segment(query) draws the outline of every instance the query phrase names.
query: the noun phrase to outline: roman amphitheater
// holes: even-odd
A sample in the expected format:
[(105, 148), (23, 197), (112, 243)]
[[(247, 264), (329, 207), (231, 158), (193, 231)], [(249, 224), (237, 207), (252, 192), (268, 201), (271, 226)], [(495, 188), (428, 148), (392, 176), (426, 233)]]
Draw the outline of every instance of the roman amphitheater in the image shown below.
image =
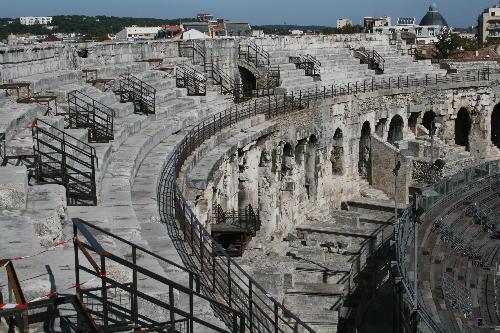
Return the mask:
[(500, 329), (500, 232), (498, 228), (500, 205), (500, 70), (495, 61), (433, 63), (429, 60), (417, 61), (403, 41), (380, 35), (348, 35), (217, 39), (212, 40), (8, 46), (0, 47), (0, 292), (0, 332), (383, 332), (491, 332)]

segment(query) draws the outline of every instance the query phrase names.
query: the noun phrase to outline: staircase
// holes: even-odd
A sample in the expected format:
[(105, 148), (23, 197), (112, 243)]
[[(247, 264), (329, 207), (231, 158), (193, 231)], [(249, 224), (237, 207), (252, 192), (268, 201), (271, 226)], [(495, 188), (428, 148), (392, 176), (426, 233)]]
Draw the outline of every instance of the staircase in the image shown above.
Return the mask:
[(95, 149), (87, 144), (42, 120), (37, 119), (32, 129), (35, 173), (35, 177), (38, 184), (59, 184), (65, 186), (67, 203), (70, 206), (86, 206), (97, 205), (96, 184), (95, 179), (96, 169), (98, 162)]
[(130, 74), (126, 74), (124, 75), (120, 75), (119, 80), (119, 86), (116, 93), (120, 98), (120, 102), (124, 103), (129, 102), (133, 102), (134, 106), (134, 112), (148, 115), (151, 114), (155, 114), (155, 107), (156, 89), (138, 78)]
[(206, 96), (206, 85), (207, 79), (205, 74), (199, 72), (191, 66), (187, 65), (180, 65), (176, 71), (176, 86), (179, 88), (187, 88), (187, 96)]
[(214, 85), (220, 86), (220, 94), (225, 95), (232, 95), (236, 103), (242, 102), (249, 99), (253, 96), (253, 91), (251, 86), (238, 83), (221, 69), (213, 60), (210, 64), (207, 64), (207, 70), (212, 80)]
[(106, 143), (114, 139), (113, 128), (114, 116), (114, 112), (112, 109), (83, 93), (76, 90), (68, 93), (68, 102), (69, 108), (67, 121), (68, 121), (67, 127), (73, 129), (84, 128), (88, 128), (88, 141), (91, 142)]
[(360, 59), (361, 63), (368, 64), (368, 66), (371, 70), (375, 70), (378, 74), (382, 74), (385, 69), (385, 60), (376, 50), (369, 51), (364, 48), (361, 48), (354, 51), (354, 56), (359, 59)]
[(280, 70), (279, 65), (271, 65), (269, 53), (249, 39), (243, 44), (239, 44), (238, 55), (240, 60), (244, 61), (248, 65), (253, 68), (255, 72), (261, 73), (260, 77), (257, 81), (257, 90), (270, 90), (280, 86)]
[(321, 62), (315, 57), (308, 54), (306, 55), (293, 56), (289, 57), (289, 62), (295, 64), (297, 69), (303, 69), (306, 76), (315, 77), (319, 77), (321, 73)]

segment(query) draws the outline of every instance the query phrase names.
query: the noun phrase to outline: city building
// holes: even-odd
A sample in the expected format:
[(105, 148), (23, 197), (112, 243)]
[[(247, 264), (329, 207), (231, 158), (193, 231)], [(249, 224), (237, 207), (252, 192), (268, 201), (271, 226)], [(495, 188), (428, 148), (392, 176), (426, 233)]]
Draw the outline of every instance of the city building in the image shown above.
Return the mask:
[(379, 18), (369, 17), (364, 17), (364, 26), (365, 32), (373, 33), (376, 27), (387, 27), (391, 26), (391, 18), (388, 16), (383, 16)]
[(212, 14), (208, 13), (198, 13), (197, 16), (197, 20), (200, 22), (209, 22), (214, 20), (214, 16)]
[(52, 17), (35, 17), (29, 16), (31, 17), (20, 17), (20, 23), (23, 25), (47, 25), (52, 23)]
[(488, 39), (499, 39), (500, 35), (500, 3), (492, 7), (487, 8), (479, 15), (478, 20), (478, 42), (482, 44), (486, 43)]
[(116, 40), (150, 40), (155, 39), (156, 36), (161, 29), (161, 27), (141, 27), (134, 26), (130, 27), (127, 27), (122, 30), (116, 34)]
[[(415, 40), (417, 44), (430, 44), (437, 41), (437, 37), (448, 24), (444, 18), (438, 10), (436, 4), (430, 5), (428, 12), (423, 17), (418, 25), (416, 23), (416, 18), (412, 17), (401, 17), (397, 19), (397, 23), (394, 27), (390, 23), (390, 18), (384, 22), (381, 20), (384, 18), (379, 19), (381, 23), (377, 23), (377, 19), (367, 20), (365, 19), (365, 30), (376, 33), (385, 34), (401, 33), (403, 32), (415, 35)], [(367, 21), (370, 25), (366, 25)], [(384, 23), (389, 23), (388, 25)]]
[(158, 33), (157, 39), (170, 39), (178, 36), (182, 34), (183, 32), (183, 28), (179, 25), (164, 25)]
[(336, 24), (337, 29), (340, 29), (346, 26), (352, 26), (352, 20), (348, 18), (338, 18)]

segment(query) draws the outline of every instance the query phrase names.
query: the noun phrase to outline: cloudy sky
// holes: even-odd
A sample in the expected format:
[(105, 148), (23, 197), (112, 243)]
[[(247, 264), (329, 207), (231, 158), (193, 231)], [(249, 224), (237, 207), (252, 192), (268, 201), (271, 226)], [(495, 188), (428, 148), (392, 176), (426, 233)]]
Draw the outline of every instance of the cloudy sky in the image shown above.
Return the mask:
[(334, 26), (337, 18), (342, 17), (350, 17), (356, 23), (361, 22), (364, 16), (375, 16), (390, 15), (395, 22), (397, 17), (416, 17), (418, 22), (426, 12), (431, 2), (435, 1), (440, 11), (451, 26), (456, 27), (465, 27), (474, 25), (480, 12), (485, 8), (495, 4), (494, 0), (350, 0), (196, 0), (0, 0), (0, 17), (45, 16), (64, 14), (103, 15), (166, 18), (193, 17), (197, 12), (204, 11), (212, 12), (216, 17), (222, 17), (234, 20), (248, 21), (252, 24), (278, 24), (323, 25)]

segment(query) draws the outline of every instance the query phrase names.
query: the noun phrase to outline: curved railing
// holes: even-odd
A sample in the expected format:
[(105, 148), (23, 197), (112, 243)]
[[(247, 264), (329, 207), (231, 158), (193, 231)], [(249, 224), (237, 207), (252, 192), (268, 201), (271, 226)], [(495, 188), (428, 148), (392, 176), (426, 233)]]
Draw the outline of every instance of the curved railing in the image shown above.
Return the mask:
[[(247, 328), (252, 332), (314, 332), (311, 328), (275, 299), (233, 260), (220, 245), (215, 242), (209, 233), (199, 221), (189, 205), (182, 192), (178, 190), (177, 178), (187, 158), (204, 142), (218, 133), (245, 119), (259, 115), (264, 115), (269, 119), (308, 107), (312, 103), (322, 99), (387, 89), (423, 86), (433, 86), (437, 84), (476, 81), (489, 81), (489, 71), (479, 71), (473, 75), (442, 77), (436, 76), (435, 81), (427, 78), (418, 80), (404, 77), (394, 81), (381, 81), (362, 82), (354, 84), (339, 85), (288, 95), (261, 98), (239, 104), (208, 118), (191, 128), (164, 164), (158, 185), (157, 196), (161, 221), (167, 226), (168, 232), (186, 266), (199, 274), (202, 280), (202, 291), (219, 300), (223, 299), (228, 305), (244, 314)], [(232, 320), (224, 313), (214, 309), (221, 319), (228, 323)], [(187, 243), (189, 251), (185, 248)]]
[[(418, 313), (420, 317), (432, 332), (440, 333), (444, 333), (443, 329), (438, 324), (428, 312), (420, 295), (417, 292), (417, 301), (415, 299), (414, 276), (408, 272), (409, 251), (413, 246), (415, 217), (414, 206), (409, 206), (403, 213), (396, 225), (395, 235), (396, 239), (396, 255), (399, 272), (402, 278), (402, 282), (409, 300), (414, 307), (417, 304)], [(418, 218), (422, 221), (433, 214), (448, 201), (466, 188), (477, 183), (482, 180), (493, 176), (497, 177), (500, 172), (500, 161), (492, 161), (473, 167), (464, 170), (451, 176), (445, 177), (431, 187), (439, 194), (439, 196), (427, 198), (424, 197), (420, 198), (419, 207), (422, 211), (422, 215)]]

